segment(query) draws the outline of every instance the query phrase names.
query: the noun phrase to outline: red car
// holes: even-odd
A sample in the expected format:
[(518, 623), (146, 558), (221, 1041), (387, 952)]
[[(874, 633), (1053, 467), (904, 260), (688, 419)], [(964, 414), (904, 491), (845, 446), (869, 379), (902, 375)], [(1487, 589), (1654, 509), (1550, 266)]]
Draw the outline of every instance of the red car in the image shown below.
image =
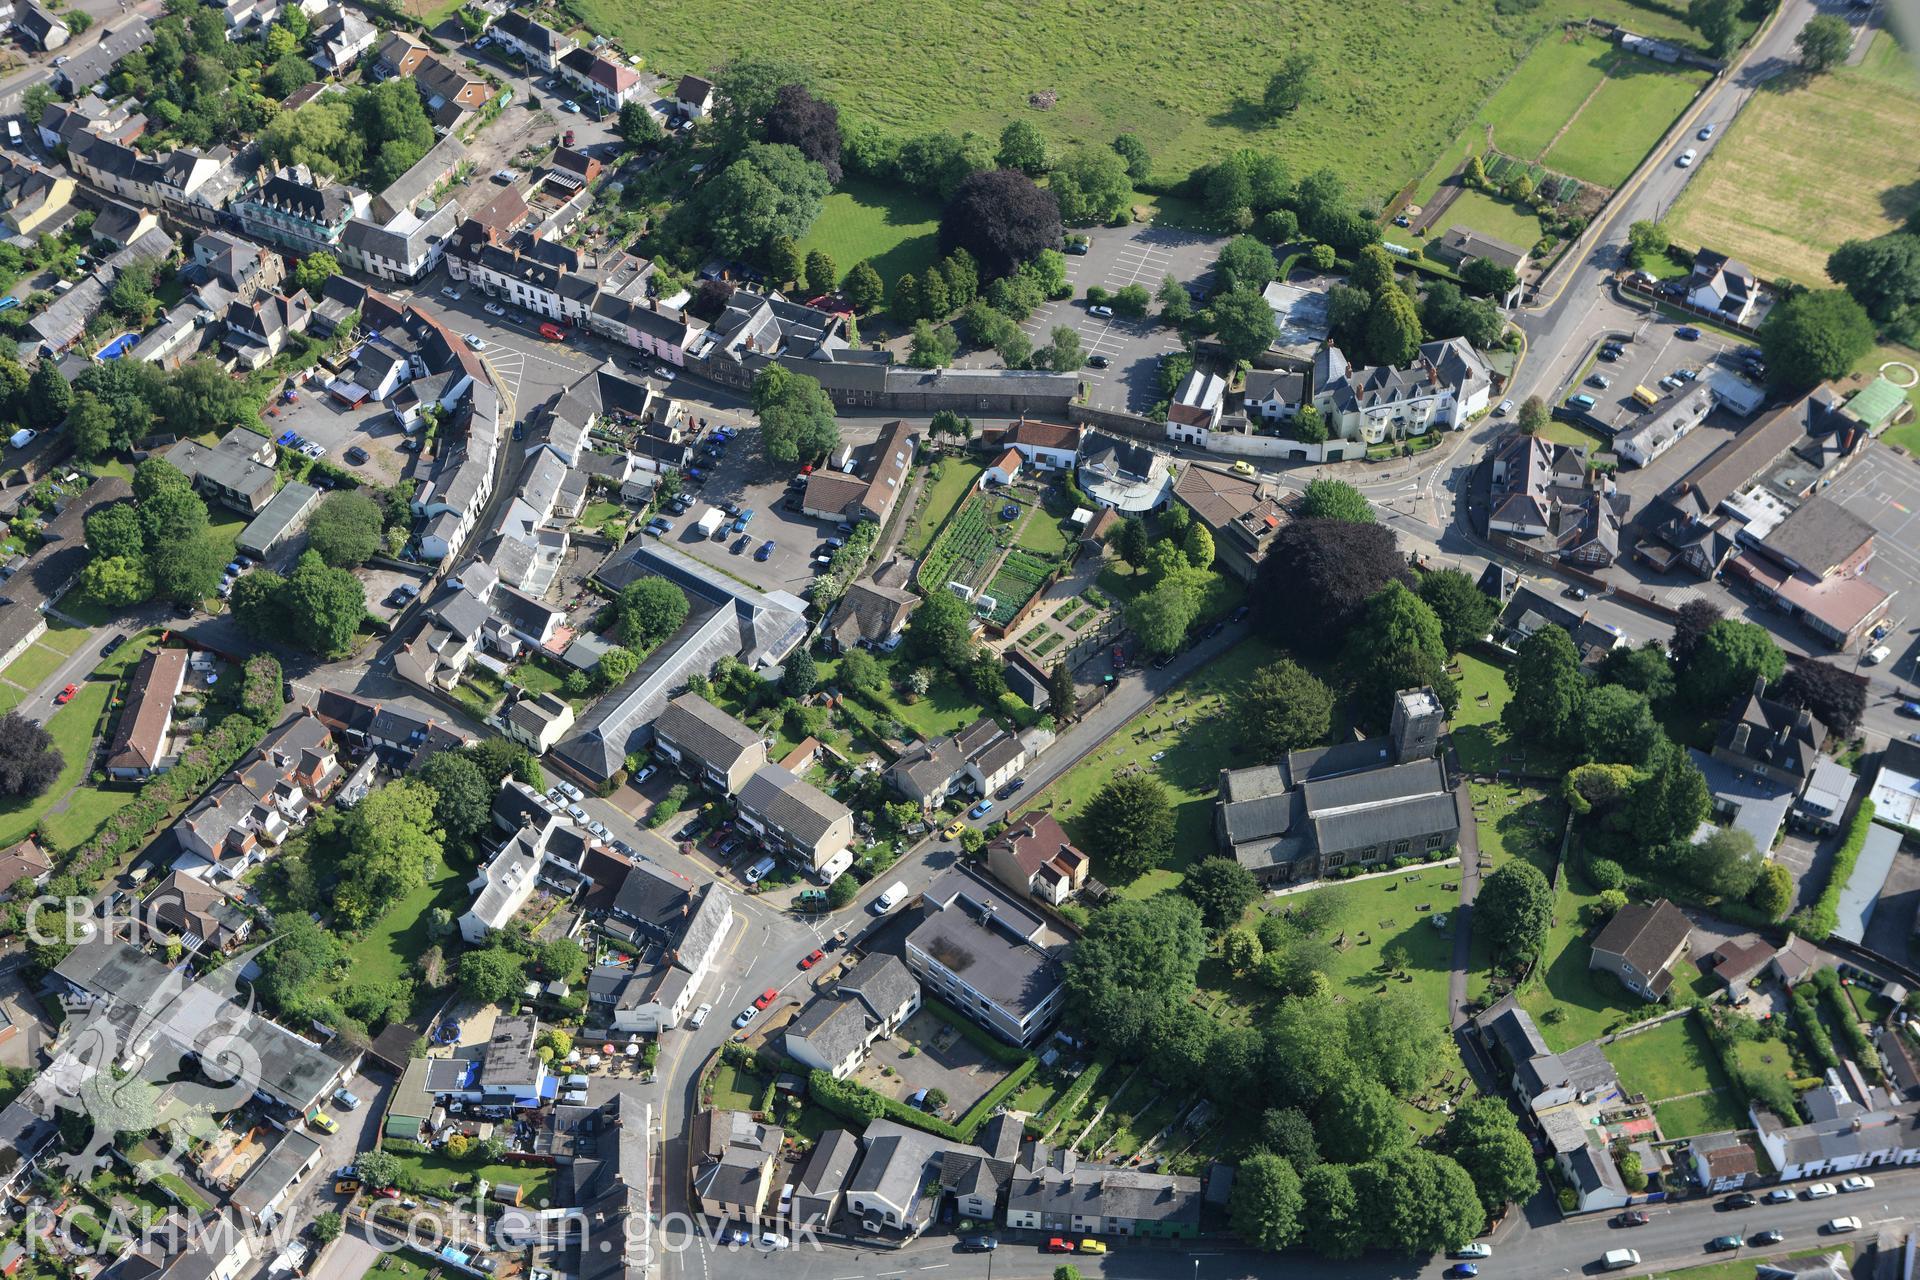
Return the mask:
[(1058, 1237), (1049, 1239), (1044, 1247), (1044, 1251), (1050, 1253), (1073, 1253), (1073, 1245), (1067, 1240)]
[(539, 327), (539, 332), (542, 337), (552, 341), (565, 341), (569, 335), (569, 331), (561, 326), (548, 322), (543, 322)]
[(77, 688), (76, 684), (68, 683), (60, 693), (56, 695), (55, 701), (57, 705), (63, 705), (70, 701), (77, 693)]
[(799, 967), (803, 970), (808, 970), (824, 958), (824, 951), (816, 949), (801, 960)]
[(776, 989), (769, 988), (754, 1000), (754, 1004), (756, 1008), (764, 1010), (777, 999), (778, 993)]
[(398, 1199), (401, 1193), (395, 1188), (390, 1186), (381, 1188), (377, 1191), (377, 1195), (384, 1198), (393, 1199)]

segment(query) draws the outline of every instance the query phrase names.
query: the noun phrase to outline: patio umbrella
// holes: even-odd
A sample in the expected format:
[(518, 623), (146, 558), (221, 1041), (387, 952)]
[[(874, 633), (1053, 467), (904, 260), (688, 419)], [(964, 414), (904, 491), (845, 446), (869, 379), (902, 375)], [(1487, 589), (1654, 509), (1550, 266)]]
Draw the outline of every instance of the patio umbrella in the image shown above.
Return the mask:
[(608, 1057), (612, 1057), (615, 1051), (613, 1044), (609, 1043), (602, 1046), (602, 1054)]
[(570, 1051), (567, 1057), (567, 1061), (571, 1064), (577, 1064), (581, 1059), (581, 1052), (577, 1049)]
[(637, 1057), (640, 1053), (640, 1046), (636, 1043), (628, 1045), (627, 1056), (632, 1057)]

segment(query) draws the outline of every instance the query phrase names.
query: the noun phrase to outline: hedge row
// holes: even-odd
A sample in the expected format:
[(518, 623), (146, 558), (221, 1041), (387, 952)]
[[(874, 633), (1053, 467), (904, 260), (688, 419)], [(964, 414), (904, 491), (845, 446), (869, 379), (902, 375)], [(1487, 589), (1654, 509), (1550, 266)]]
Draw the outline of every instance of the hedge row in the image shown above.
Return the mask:
[(1799, 934), (1817, 942), (1825, 940), (1836, 926), (1840, 896), (1854, 869), (1873, 821), (1875, 808), (1871, 800), (1862, 800), (1846, 839), (1836, 854), (1826, 884), (1811, 910), (1797, 914), (1796, 926)]
[(946, 1021), (965, 1039), (997, 1062), (1015, 1064), (1030, 1060), (1032, 1055), (995, 1037), (943, 1000), (930, 994), (923, 996), (923, 1007)]
[(843, 1119), (862, 1124), (884, 1117), (956, 1142), (966, 1142), (958, 1127), (855, 1082), (838, 1080), (831, 1073), (821, 1069), (814, 1069), (809, 1076), (809, 1097)]
[(1809, 1058), (1814, 1066), (1822, 1070), (1839, 1068), (1840, 1062), (1827, 1032), (1820, 1022), (1817, 1011), (1803, 984), (1792, 991), (1790, 998), (1796, 1022), (1805, 1040)]
[(1044, 1113), (1027, 1121), (1027, 1129), (1039, 1136), (1043, 1136), (1074, 1116), (1084, 1104), (1103, 1075), (1112, 1065), (1112, 1058), (1103, 1056), (1097, 1058)]
[(978, 1131), (1004, 1102), (1014, 1094), (1034, 1073), (1038, 1065), (1037, 1057), (1027, 1056), (996, 1086), (975, 1103), (956, 1125), (966, 1141), (971, 1141)]
[(1881, 1077), (1881, 1065), (1877, 1051), (1860, 1025), (1857, 1014), (1833, 969), (1824, 967), (1815, 972), (1813, 980), (1820, 988), (1854, 1059), (1869, 1078), (1876, 1081)]
[(1757, 1103), (1777, 1115), (1788, 1124), (1800, 1123), (1800, 1115), (1796, 1095), (1784, 1074), (1748, 1070), (1738, 1059), (1734, 1049), (1737, 1037), (1720, 1020), (1704, 1011), (1700, 1011), (1708, 1041), (1718, 1056), (1724, 1071), (1744, 1102)]

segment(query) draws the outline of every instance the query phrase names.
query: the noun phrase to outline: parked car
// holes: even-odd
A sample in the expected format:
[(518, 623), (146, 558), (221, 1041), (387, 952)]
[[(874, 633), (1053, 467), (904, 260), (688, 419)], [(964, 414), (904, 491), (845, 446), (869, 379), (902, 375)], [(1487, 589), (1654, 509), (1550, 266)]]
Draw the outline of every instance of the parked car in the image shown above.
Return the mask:
[(463, 334), (463, 340), (470, 349), (477, 351), (484, 351), (487, 347), (487, 343), (475, 333)]
[(1825, 1234), (1838, 1234), (1856, 1231), (1861, 1228), (1861, 1220), (1857, 1217), (1849, 1216), (1835, 1218), (1826, 1223), (1822, 1229)]
[(357, 445), (351, 447), (345, 452), (344, 457), (351, 465), (360, 465), (365, 463), (369, 460), (369, 456), (365, 449)]
[(1459, 1259), (1478, 1260), (1483, 1260), (1492, 1256), (1492, 1246), (1483, 1242), (1476, 1241), (1466, 1244), (1448, 1256)]
[(1504, 417), (1509, 415), (1514, 410), (1514, 402), (1510, 399), (1504, 399), (1495, 407), (1494, 416), (1499, 417)]
[(1734, 1251), (1744, 1247), (1745, 1243), (1744, 1238), (1737, 1234), (1725, 1234), (1714, 1238), (1707, 1242), (1706, 1249), (1711, 1252)]
[(1749, 1246), (1757, 1247), (1777, 1245), (1783, 1241), (1784, 1235), (1780, 1230), (1766, 1230), (1755, 1234), (1748, 1241)]
[(1876, 1185), (1874, 1180), (1870, 1177), (1862, 1175), (1856, 1175), (1846, 1178), (1840, 1185), (1840, 1189), (1845, 1192), (1854, 1192), (1872, 1190)]
[(824, 951), (817, 948), (801, 959), (798, 966), (802, 970), (809, 970), (824, 958)]
[(969, 1236), (961, 1239), (957, 1246), (959, 1252), (974, 1253), (983, 1253), (992, 1252), (997, 1249), (997, 1239), (992, 1236)]
[(1102, 354), (1094, 354), (1088, 358), (1087, 363), (1089, 367), (1097, 369), (1105, 369), (1110, 367), (1110, 358)]
[(756, 561), (765, 562), (769, 559), (775, 547), (774, 540), (768, 539), (756, 551), (754, 557)]
[(759, 1010), (750, 1006), (740, 1011), (734, 1020), (733, 1025), (737, 1028), (744, 1028), (756, 1017)]
[(1479, 1274), (1478, 1267), (1472, 1262), (1460, 1262), (1448, 1267), (1443, 1274), (1449, 1280), (1470, 1280)]
[(1043, 1252), (1054, 1253), (1070, 1253), (1074, 1251), (1070, 1242), (1061, 1238), (1055, 1237), (1049, 1239), (1043, 1247)]
[(1644, 1226), (1649, 1223), (1650, 1217), (1645, 1211), (1632, 1210), (1618, 1214), (1611, 1220), (1611, 1224), (1616, 1227), (1625, 1228)]
[(1689, 326), (1680, 326), (1675, 331), (1675, 336), (1680, 339), (1689, 341), (1698, 340), (1702, 333), (1697, 327)]
[(1102, 305), (1095, 305), (1088, 308), (1089, 315), (1098, 318), (1113, 318), (1114, 312), (1110, 306)]
[(689, 1018), (688, 1025), (690, 1029), (700, 1029), (713, 1009), (711, 1003), (701, 1003)]
[(1757, 1199), (1753, 1194), (1746, 1192), (1740, 1192), (1726, 1198), (1722, 1203), (1722, 1209), (1733, 1210), (1750, 1208), (1758, 1203)]
[(1794, 1194), (1791, 1190), (1786, 1188), (1776, 1187), (1766, 1193), (1762, 1200), (1769, 1204), (1775, 1204), (1789, 1202), (1794, 1199)]
[(63, 705), (69, 702), (77, 694), (77, 686), (70, 682), (57, 694), (54, 700), (57, 705)]
[(1078, 1242), (1076, 1251), (1082, 1254), (1098, 1255), (1108, 1253), (1108, 1247), (1104, 1242), (1089, 1238), (1083, 1238)]
[(128, 637), (123, 632), (111, 638), (102, 648), (102, 657), (109, 656), (124, 644)]
[(652, 777), (657, 771), (657, 767), (652, 765), (646, 765), (634, 776), (632, 782), (634, 786), (642, 785)]
[(983, 799), (967, 811), (969, 817), (978, 820), (994, 809), (994, 802), (990, 799)]
[(1815, 1183), (1806, 1188), (1804, 1194), (1806, 1199), (1813, 1200), (1832, 1197), (1838, 1194), (1836, 1187), (1830, 1183)]

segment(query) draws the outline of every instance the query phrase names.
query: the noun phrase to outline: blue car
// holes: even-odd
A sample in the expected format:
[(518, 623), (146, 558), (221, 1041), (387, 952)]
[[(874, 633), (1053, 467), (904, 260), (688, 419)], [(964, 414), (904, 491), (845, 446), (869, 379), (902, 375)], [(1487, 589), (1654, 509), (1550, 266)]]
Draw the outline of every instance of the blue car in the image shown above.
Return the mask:
[(969, 811), (969, 817), (976, 819), (982, 818), (994, 809), (994, 802), (990, 799), (983, 799)]
[(776, 543), (769, 539), (762, 544), (755, 553), (756, 561), (763, 562), (768, 561)]
[(0, 299), (0, 311), (4, 311), (12, 309), (21, 305), (19, 298), (10, 295)]
[(1479, 1275), (1477, 1266), (1472, 1263), (1462, 1262), (1449, 1267), (1444, 1274), (1449, 1280), (1468, 1280)]
[(1684, 340), (1696, 340), (1700, 338), (1701, 332), (1698, 328), (1691, 326), (1683, 326), (1675, 329), (1675, 337)]

